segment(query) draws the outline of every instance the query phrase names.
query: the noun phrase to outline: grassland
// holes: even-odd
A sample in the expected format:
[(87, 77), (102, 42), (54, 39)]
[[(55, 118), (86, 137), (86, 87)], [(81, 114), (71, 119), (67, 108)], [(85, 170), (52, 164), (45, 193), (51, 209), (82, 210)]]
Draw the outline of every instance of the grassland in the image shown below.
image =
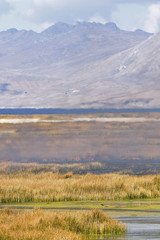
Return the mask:
[(160, 211), (159, 201), (160, 193), (160, 175), (155, 176), (151, 175), (141, 176), (135, 176), (112, 174), (96, 175), (92, 174), (80, 175), (75, 175), (70, 172), (64, 174), (48, 172), (43, 172), (35, 174), (31, 171), (20, 171), (13, 172), (3, 171), (0, 175), (0, 239), (11, 240), (18, 240), (22, 239), (29, 240), (51, 239), (55, 240), (60, 239), (71, 240), (92, 239), (96, 235), (111, 234), (113, 235), (126, 233), (126, 228), (122, 223), (112, 219), (107, 216), (107, 211), (111, 210), (126, 211), (151, 211), (155, 210)]
[(81, 175), (74, 175), (70, 172), (65, 174), (42, 173), (35, 174), (27, 172), (20, 172), (22, 173), (10, 174), (0, 174), (0, 203), (18, 203), (41, 202), (49, 202), (72, 201), (95, 201), (114, 200), (137, 199), (157, 198), (160, 197), (160, 176), (154, 176), (150, 175), (146, 176), (134, 176), (113, 174), (95, 175), (91, 174)]
[[(129, 114), (103, 114), (95, 116), (113, 118), (117, 117), (132, 118), (142, 117), (148, 119), (156, 119), (159, 121), (131, 122), (71, 122), (69, 121), (77, 116), (61, 115), (57, 116), (41, 115), (42, 122), (26, 123), (0, 123), (0, 239), (10, 240), (31, 239), (49, 239), (73, 240), (86, 239), (87, 235), (104, 234), (120, 234), (126, 231), (124, 225), (107, 217), (100, 209), (106, 211), (112, 210), (123, 211), (150, 211), (155, 210), (160, 211), (159, 199), (160, 195), (160, 175), (156, 175), (134, 176), (134, 174), (160, 173), (159, 161), (160, 153), (159, 147), (160, 141), (160, 128), (159, 113)], [(5, 119), (16, 119), (18, 116), (1, 116), (2, 121)], [(35, 119), (41, 117), (36, 115), (27, 117), (28, 118)], [(49, 122), (53, 120), (59, 120), (63, 122)], [(133, 174), (131, 175), (124, 175), (125, 172)], [(96, 117), (91, 114), (87, 118)], [(34, 210), (35, 206), (42, 210)], [(117, 171), (122, 174), (112, 174)], [(26, 115), (20, 117), (26, 119)], [(111, 172), (111, 174), (101, 174)]]
[(20, 240), (25, 239), (30, 240), (47, 240), (59, 240), (57, 239), (66, 240), (73, 240), (88, 239), (89, 236), (93, 236), (111, 234), (122, 234), (126, 232), (126, 228), (122, 223), (108, 217), (101, 210), (85, 211), (80, 211), (72, 213), (54, 213), (46, 211), (39, 210), (15, 212), (8, 208), (1, 210), (0, 215), (0, 239), (10, 240), (8, 239), (16, 240)]

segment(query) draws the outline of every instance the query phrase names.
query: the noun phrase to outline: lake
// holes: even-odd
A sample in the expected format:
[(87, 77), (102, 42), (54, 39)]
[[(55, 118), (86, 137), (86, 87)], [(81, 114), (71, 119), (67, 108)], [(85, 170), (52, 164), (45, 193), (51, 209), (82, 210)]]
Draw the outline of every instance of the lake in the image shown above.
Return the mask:
[(87, 114), (94, 113), (92, 114), (103, 113), (139, 113), (156, 112), (160, 112), (160, 109), (155, 109), (157, 108), (151, 109), (136, 108), (130, 109), (111, 109), (113, 108), (107, 109), (92, 109), (94, 108), (88, 109), (61, 109), (43, 108), (39, 109), (33, 108), (9, 108), (11, 109), (3, 108), (5, 109), (0, 109), (0, 114), (18, 115), (43, 114)]

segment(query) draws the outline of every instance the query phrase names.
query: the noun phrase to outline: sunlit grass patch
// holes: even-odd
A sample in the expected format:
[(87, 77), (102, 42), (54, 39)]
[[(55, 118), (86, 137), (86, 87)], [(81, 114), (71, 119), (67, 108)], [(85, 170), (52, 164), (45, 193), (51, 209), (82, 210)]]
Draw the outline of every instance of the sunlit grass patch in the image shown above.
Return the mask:
[(150, 199), (157, 198), (160, 196), (159, 181), (160, 176), (134, 176), (113, 174), (95, 175), (91, 174), (81, 175), (75, 175), (70, 172), (66, 174), (60, 174), (58, 173), (54, 174), (50, 172), (48, 173), (41, 173), (35, 174), (27, 172), (21, 172), (17, 174), (0, 175), (0, 203), (8, 204), (11, 203), (41, 203), (60, 202), (83, 201), (95, 201), (118, 200)]
[(39, 209), (31, 211), (25, 211), (17, 213), (7, 208), (2, 210), (1, 209), (0, 220), (0, 239), (10, 240), (9, 239), (15, 240), (28, 239), (26, 240), (32, 239), (36, 240), (41, 239), (51, 239), (55, 240), (59, 239), (72, 240), (86, 239), (88, 235), (118, 234), (122, 234), (126, 232), (126, 228), (122, 223), (108, 217), (100, 210), (84, 211), (80, 211), (72, 213), (67, 212), (63, 213), (56, 213), (45, 211), (39, 210)]

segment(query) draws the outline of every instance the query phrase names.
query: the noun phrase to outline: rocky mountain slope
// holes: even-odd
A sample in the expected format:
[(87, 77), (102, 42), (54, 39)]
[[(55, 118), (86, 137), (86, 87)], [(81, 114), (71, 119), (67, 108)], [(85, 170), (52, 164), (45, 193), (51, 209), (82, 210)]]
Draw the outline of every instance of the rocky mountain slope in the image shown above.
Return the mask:
[[(95, 77), (95, 78), (99, 78), (99, 83), (98, 81), (97, 87), (103, 89), (103, 85), (105, 90), (108, 96), (103, 95), (103, 105), (106, 106), (106, 103), (111, 104), (113, 106), (125, 107), (158, 108), (160, 107), (160, 33), (155, 35), (148, 38), (148, 39), (132, 48), (129, 49), (114, 55), (107, 59), (95, 63), (92, 67), (93, 68), (92, 73)], [(85, 79), (89, 72), (86, 71), (81, 79)], [(102, 94), (101, 97), (102, 100)]]
[(121, 107), (158, 107), (158, 93), (158, 81), (160, 60), (159, 55), (159, 35), (153, 36), (140, 30), (133, 32), (129, 32), (121, 30), (113, 23), (104, 24), (88, 23), (79, 23), (74, 26), (62, 23), (58, 23), (40, 33), (30, 31), (11, 29), (7, 31), (0, 32), (0, 107), (16, 107), (49, 107), (54, 108)]

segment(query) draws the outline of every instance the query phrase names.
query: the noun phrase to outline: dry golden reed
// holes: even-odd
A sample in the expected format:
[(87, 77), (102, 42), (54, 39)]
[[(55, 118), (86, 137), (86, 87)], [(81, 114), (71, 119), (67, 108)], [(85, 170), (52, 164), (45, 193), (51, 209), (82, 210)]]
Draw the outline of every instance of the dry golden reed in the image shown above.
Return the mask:
[(74, 175), (71, 173), (64, 174), (42, 173), (37, 174), (27, 173), (22, 173), (20, 174), (0, 175), (0, 202), (3, 203), (47, 202), (62, 201), (70, 201), (101, 200), (99, 201), (106, 200), (131, 199), (158, 198), (160, 195), (160, 176), (154, 176), (150, 175), (146, 176), (134, 176), (113, 174), (97, 175), (90, 174), (84, 175)]
[(48, 240), (74, 240), (87, 239), (88, 234), (89, 235), (114, 234), (121, 234), (126, 231), (125, 227), (122, 223), (112, 219), (106, 216), (101, 210), (85, 211), (79, 211), (75, 213), (56, 213), (45, 211), (40, 210), (28, 211), (24, 211), (20, 213), (17, 213), (9, 209), (1, 210), (0, 217), (0, 239), (11, 240)]

